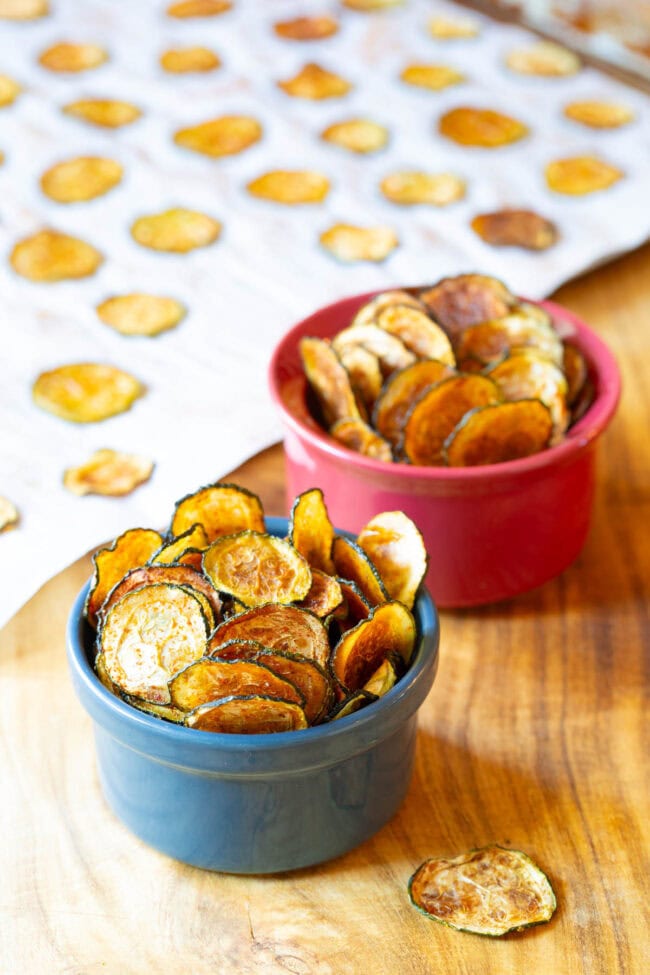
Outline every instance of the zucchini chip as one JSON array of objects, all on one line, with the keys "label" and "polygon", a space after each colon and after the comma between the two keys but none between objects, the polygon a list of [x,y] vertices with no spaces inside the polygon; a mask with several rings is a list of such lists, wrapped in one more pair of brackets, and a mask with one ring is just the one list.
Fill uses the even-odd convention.
[{"label": "zucchini chip", "polygon": [[443,456],[448,466],[453,467],[479,466],[504,462],[521,458],[537,453],[549,446],[553,430],[553,422],[550,411],[539,399],[521,399],[514,402],[506,402],[491,406],[483,406],[470,411],[464,416],[445,442]]},{"label": "zucchini chip", "polygon": [[19,518],[18,510],[12,502],[6,498],[0,496],[0,532],[14,527],[18,524]]},{"label": "zucchini chip", "polygon": [[377,325],[396,337],[420,359],[435,359],[450,365],[455,365],[455,357],[448,337],[444,331],[423,312],[407,306],[394,305],[382,311],[377,317]]},{"label": "zucchini chip", "polygon": [[580,58],[572,51],[551,41],[541,40],[526,48],[513,50],[505,57],[505,63],[509,69],[521,74],[532,75],[544,77],[565,77],[577,73],[581,67]]},{"label": "zucchini chip", "polygon": [[587,379],[588,373],[586,361],[580,350],[572,343],[565,340],[563,348],[563,354],[562,367],[567,383],[567,403],[571,408],[576,401]]},{"label": "zucchini chip", "polygon": [[152,564],[170,564],[176,562],[189,548],[203,550],[209,546],[209,540],[202,524],[196,523],[184,532],[167,542],[149,559]]},{"label": "zucchini chip", "polygon": [[332,556],[337,574],[340,578],[355,583],[368,605],[373,607],[385,602],[389,597],[377,567],[358,543],[342,536],[336,536],[332,546]]},{"label": "zucchini chip", "polygon": [[622,178],[625,174],[620,169],[594,156],[577,156],[565,158],[550,162],[545,169],[545,176],[548,187],[555,192],[567,195],[584,195],[606,189]]},{"label": "zucchini chip", "polygon": [[175,564],[187,565],[193,568],[202,574],[202,562],[204,549],[194,548],[188,548],[175,560]]},{"label": "zucchini chip", "polygon": [[606,128],[617,128],[631,122],[635,118],[633,110],[626,105],[620,103],[600,101],[590,101],[577,101],[567,104],[564,110],[564,115],[570,119],[591,128],[601,129]]},{"label": "zucchini chip", "polygon": [[397,672],[393,660],[387,657],[366,683],[363,689],[366,693],[372,694],[376,698],[383,697],[395,684],[397,680]]},{"label": "zucchini chip", "polygon": [[330,654],[330,649],[327,631],[321,620],[312,613],[299,607],[270,604],[245,611],[222,622],[210,637],[208,653],[214,656],[220,655],[222,645],[232,641],[254,641],[270,649],[300,655],[315,661],[322,666],[327,666]]},{"label": "zucchini chip", "polygon": [[104,653],[107,673],[111,680],[122,692],[155,704],[169,704],[171,699],[168,684],[171,677],[190,663],[204,656],[208,632],[208,624],[199,600],[188,590],[175,585],[159,583],[140,588],[126,594],[110,608],[105,617],[100,635],[100,649]]},{"label": "zucchini chip", "polygon": [[343,687],[353,691],[361,689],[378,669],[389,653],[397,653],[408,665],[415,645],[416,627],[412,614],[401,602],[391,601],[374,608],[369,617],[343,635],[332,651],[331,667],[334,675]]},{"label": "zucchini chip", "polygon": [[466,191],[466,182],[459,177],[451,173],[443,173],[435,174],[418,171],[398,171],[383,178],[380,184],[381,193],[390,201],[396,204],[405,206],[416,205],[446,206],[463,198]]},{"label": "zucchini chip", "polygon": [[341,619],[347,623],[353,625],[368,617],[371,611],[371,606],[362,592],[357,583],[351,580],[338,579],[345,601],[345,615],[341,615]]},{"label": "zucchini chip", "polygon": [[130,103],[118,100],[100,99],[82,99],[64,106],[62,111],[66,114],[85,122],[103,128],[118,128],[135,122],[142,114],[138,107]]},{"label": "zucchini chip", "polygon": [[99,45],[87,43],[59,42],[44,50],[39,56],[38,61],[41,66],[55,72],[79,72],[97,68],[108,60],[108,52]]},{"label": "zucchini chip", "polygon": [[434,286],[421,293],[420,298],[430,314],[448,333],[453,343],[457,335],[466,327],[491,319],[503,318],[516,303],[516,299],[502,282],[495,278],[477,274],[467,274],[443,279]]},{"label": "zucchini chip", "polygon": [[434,91],[439,91],[452,85],[458,84],[465,81],[465,76],[454,68],[447,65],[427,63],[413,63],[404,68],[400,75],[400,79],[407,84]]},{"label": "zucchini chip", "polygon": [[371,519],[358,535],[357,542],[370,559],[377,569],[390,599],[402,601],[407,608],[412,609],[417,592],[426,574],[428,565],[428,556],[422,535],[412,520],[401,511],[383,512]]},{"label": "zucchini chip", "polygon": [[392,7],[404,5],[404,0],[342,0],[343,6],[347,8],[358,12],[367,13],[388,9]]},{"label": "zucchini chip", "polygon": [[325,39],[337,33],[339,28],[338,20],[330,16],[324,15],[320,16],[301,16],[286,21],[276,22],[273,26],[276,35],[284,39],[298,41],[308,41]]},{"label": "zucchini chip", "polygon": [[13,103],[22,90],[21,86],[8,76],[4,75],[0,75],[0,108],[7,107]]},{"label": "zucchini chip", "polygon": [[482,375],[460,375],[443,380],[424,393],[411,410],[405,422],[402,447],[406,456],[411,463],[418,465],[442,465],[444,461],[442,452],[444,442],[460,420],[470,409],[499,402],[504,398],[497,383]]},{"label": "zucchini chip", "polygon": [[142,246],[151,249],[171,253],[186,253],[194,249],[208,246],[217,240],[220,235],[222,227],[220,222],[203,213],[183,208],[174,208],[164,212],[144,216],[135,220],[131,227],[131,234],[134,240]]},{"label": "zucchini chip", "polygon": [[254,117],[229,115],[216,118],[178,131],[174,136],[174,142],[179,146],[210,157],[215,158],[237,154],[257,143],[262,137],[263,132],[261,124]]},{"label": "zucchini chip", "polygon": [[334,530],[329,518],[321,488],[312,488],[297,496],[291,510],[288,534],[289,540],[294,547],[306,560],[312,568],[331,575],[335,569],[330,555],[334,536]]},{"label": "zucchini chip", "polygon": [[333,225],[321,234],[319,239],[322,246],[336,259],[343,263],[365,262],[384,262],[399,244],[399,240],[392,228],[385,226],[364,227],[348,224],[338,223]]},{"label": "zucchini chip", "polygon": [[123,169],[119,163],[109,158],[93,157],[78,157],[57,164],[48,169],[40,178],[41,189],[45,195],[56,202],[65,204],[92,200],[107,193],[121,182]]},{"label": "zucchini chip", "polygon": [[315,63],[307,63],[295,76],[287,80],[278,82],[278,87],[292,97],[314,100],[319,100],[343,97],[351,90],[352,85],[342,77],[323,68]]},{"label": "zucchini chip", "polygon": [[180,74],[200,72],[205,73],[221,67],[221,60],[215,53],[206,47],[198,46],[186,47],[169,49],[161,54],[159,61],[160,65],[167,73]]},{"label": "zucchini chip", "polygon": [[297,552],[289,542],[274,536],[248,530],[233,535],[223,536],[214,541],[206,551],[203,558],[203,571],[217,589],[233,596],[247,607],[258,607],[270,602],[284,604],[299,601],[305,598],[311,586],[312,576],[308,562]]},{"label": "zucchini chip", "polygon": [[497,148],[520,140],[529,134],[529,130],[526,125],[514,118],[493,110],[468,107],[458,107],[443,114],[439,121],[439,131],[443,136],[460,145],[485,148]]},{"label": "zucchini chip", "polygon": [[505,400],[510,401],[525,399],[539,399],[549,408],[553,421],[553,443],[558,442],[568,427],[569,417],[567,402],[568,385],[565,377],[559,366],[533,349],[519,349],[490,369],[489,375],[499,387]]},{"label": "zucchini chip", "polygon": [[196,524],[201,524],[210,542],[221,536],[234,534],[249,529],[259,532],[265,532],[263,507],[259,497],[244,488],[229,483],[215,483],[201,488],[197,491],[187,495],[177,502],[171,524],[171,533],[177,537],[181,535]]},{"label": "zucchini chip", "polygon": [[302,705],[304,701],[303,696],[293,684],[258,662],[249,660],[226,660],[211,658],[205,658],[191,663],[172,678],[169,684],[172,705],[185,712],[193,710],[201,705],[234,695],[259,695],[276,697]]},{"label": "zucchini chip", "polygon": [[267,172],[247,184],[247,190],[252,196],[285,205],[297,205],[321,203],[326,197],[330,188],[329,180],[323,175],[314,171],[302,170],[276,170]]},{"label": "zucchini chip", "polygon": [[185,712],[171,705],[157,704],[141,700],[130,695],[124,695],[124,700],[133,707],[157,718],[177,724],[183,724],[185,719]]},{"label": "zucchini chip", "polygon": [[562,341],[556,331],[547,321],[535,319],[527,314],[524,306],[519,306],[523,309],[515,308],[512,313],[498,320],[488,321],[465,329],[459,339],[456,350],[460,363],[467,358],[474,358],[485,364],[491,363],[501,359],[510,352],[531,347],[560,366],[563,360],[563,350]]},{"label": "zucchini chip", "polygon": [[135,455],[122,453],[109,449],[102,449],[95,452],[85,464],[75,468],[69,468],[64,471],[63,480],[64,486],[73,493],[79,496],[91,494],[115,497],[125,496],[150,479],[154,468],[154,461]]},{"label": "zucchini chip", "polygon": [[371,322],[367,324],[354,324],[340,331],[333,339],[332,346],[335,352],[340,355],[347,347],[361,346],[376,356],[379,361],[383,376],[387,376],[414,363],[416,359],[415,354],[409,350],[401,339],[378,324]]},{"label": "zucchini chip", "polygon": [[232,696],[197,708],[186,716],[185,723],[188,727],[210,732],[244,734],[263,734],[299,730],[308,727],[304,711],[298,704],[283,700],[259,695],[260,696]]},{"label": "zucchini chip", "polygon": [[371,458],[389,463],[393,460],[390,444],[386,441],[361,419],[344,419],[338,421],[331,427],[329,432],[333,438],[355,452]]},{"label": "zucchini chip", "polygon": [[51,283],[64,280],[85,278],[94,274],[103,262],[103,256],[93,246],[82,240],[54,230],[47,229],[39,232],[18,242],[11,251],[10,262],[15,272],[31,281],[39,283]]},{"label": "zucchini chip", "polygon": [[136,400],[145,393],[145,389],[134,376],[113,366],[96,363],[76,363],[59,367],[39,375],[33,385],[32,394],[35,404],[50,413],[70,422],[81,423],[98,422],[128,410]]},{"label": "zucchini chip", "polygon": [[232,8],[231,0],[178,0],[169,5],[166,12],[168,16],[180,19],[199,18],[217,16],[227,12]]},{"label": "zucchini chip", "polygon": [[0,0],[0,19],[15,21],[27,21],[41,18],[48,15],[50,11],[48,0]]},{"label": "zucchini chip", "polygon": [[131,293],[108,298],[98,305],[96,310],[101,321],[123,335],[154,336],[177,326],[186,314],[185,306],[174,298],[143,293]]},{"label": "zucchini chip", "polygon": [[128,571],[111,589],[101,607],[101,618],[105,617],[110,608],[127,593],[148,585],[164,583],[181,587],[188,590],[199,599],[207,619],[213,627],[221,618],[221,601],[218,593],[201,572],[188,565],[142,565]]},{"label": "zucchini chip", "polygon": [[352,326],[360,325],[375,324],[378,317],[384,310],[396,305],[409,307],[421,311],[426,311],[424,304],[417,298],[405,290],[393,290],[378,294],[368,302],[361,306],[355,315],[351,323]]},{"label": "zucchini chip", "polygon": [[300,354],[307,379],[318,401],[326,426],[346,417],[361,418],[356,398],[351,384],[350,377],[330,343],[323,339],[312,337],[303,337],[299,344]]},{"label": "zucchini chip", "polygon": [[265,649],[258,650],[255,660],[295,686],[304,698],[303,708],[308,722],[311,725],[319,722],[332,706],[333,692],[331,680],[323,668],[315,661],[299,655]]},{"label": "zucchini chip", "polygon": [[429,917],[460,931],[495,937],[549,921],[556,908],[556,899],[548,878],[524,852],[493,845],[451,858],[435,858],[425,861],[409,880],[409,895],[414,906]]},{"label": "zucchini chip", "polygon": [[115,696],[121,697],[120,691],[111,680],[106,669],[104,653],[100,651],[97,654],[95,658],[94,665],[95,672],[103,686],[111,693]]},{"label": "zucchini chip", "polygon": [[333,576],[312,567],[312,584],[306,597],[299,603],[300,607],[310,611],[320,618],[324,619],[334,613],[343,605],[344,599],[339,582]]},{"label": "zucchini chip", "polygon": [[371,154],[384,148],[389,140],[389,130],[384,126],[364,118],[354,118],[339,123],[335,123],[327,127],[321,134],[321,139],[325,141],[357,154]]},{"label": "zucchini chip", "polygon": [[360,345],[351,345],[343,347],[338,354],[341,363],[349,375],[353,389],[365,408],[366,413],[370,413],[381,390],[383,382],[383,378],[379,360],[376,355]]},{"label": "zucchini chip", "polygon": [[355,713],[364,708],[378,699],[376,695],[364,689],[360,689],[344,697],[330,713],[327,720],[330,722],[335,721]]},{"label": "zucchini chip", "polygon": [[556,225],[551,221],[531,210],[519,209],[504,209],[476,215],[471,222],[471,229],[485,242],[496,247],[513,246],[536,251],[546,250],[558,240],[559,235]]},{"label": "zucchini chip", "polygon": [[453,368],[445,363],[432,359],[417,362],[410,366],[393,374],[384,386],[380,395],[375,404],[373,415],[373,424],[382,436],[396,449],[403,437],[403,428],[408,412],[426,389],[453,374]]},{"label": "zucchini chip", "polygon": [[110,591],[130,570],[144,565],[162,543],[162,537],[158,532],[149,529],[136,528],[127,531],[121,535],[108,547],[99,550],[93,555],[94,571],[84,610],[89,623],[93,626],[97,626],[97,615]]},{"label": "zucchini chip", "polygon": [[479,35],[479,26],[475,21],[463,18],[451,18],[444,16],[436,16],[431,18],[428,23],[428,29],[430,34],[434,39],[442,41],[473,38]]}]

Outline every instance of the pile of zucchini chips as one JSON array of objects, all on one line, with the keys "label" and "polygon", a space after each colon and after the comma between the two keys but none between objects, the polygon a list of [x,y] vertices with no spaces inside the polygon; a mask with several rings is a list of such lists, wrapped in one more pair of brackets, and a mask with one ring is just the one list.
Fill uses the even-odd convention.
[{"label": "pile of zucchini chips", "polygon": [[400,511],[376,515],[354,540],[334,533],[320,488],[298,495],[293,505],[286,539],[267,534],[260,498],[239,486],[216,482],[178,501],[167,535],[139,527],[128,531],[94,555],[94,573],[85,605],[86,622],[96,630],[95,671],[106,688],[134,707],[164,720],[207,731],[251,734],[295,730],[344,717],[378,700],[402,677],[409,665],[417,641],[416,624],[411,611],[428,563],[423,539],[413,522]]},{"label": "pile of zucchini chips", "polygon": [[415,291],[395,290],[379,294],[359,309],[349,325],[332,338],[302,337],[299,350],[309,386],[312,414],[333,438],[351,450],[382,461],[431,466],[465,467],[498,463],[528,456],[561,442],[567,430],[590,406],[594,392],[586,363],[578,347],[559,336],[548,313],[539,306],[518,300],[500,280],[476,273],[447,278],[428,288]]}]

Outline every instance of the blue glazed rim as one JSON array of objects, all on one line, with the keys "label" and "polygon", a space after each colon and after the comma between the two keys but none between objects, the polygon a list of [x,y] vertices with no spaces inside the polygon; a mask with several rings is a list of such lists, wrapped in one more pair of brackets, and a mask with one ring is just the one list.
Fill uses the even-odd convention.
[{"label": "blue glazed rim", "polygon": [[[74,687],[81,702],[93,720],[124,745],[161,763],[199,772],[249,777],[275,773],[296,774],[334,764],[372,748],[401,727],[422,704],[432,685],[438,665],[439,617],[429,593],[421,589],[413,610],[418,630],[418,641],[413,661],[405,675],[391,691],[367,708],[332,723],[276,734],[243,735],[206,732],[169,723],[137,710],[110,693],[97,678],[88,655],[93,633],[82,615],[90,581],[83,586],[72,607],[67,624],[67,656]],[[266,517],[266,528],[272,535],[286,536],[289,524],[286,518]]]}]

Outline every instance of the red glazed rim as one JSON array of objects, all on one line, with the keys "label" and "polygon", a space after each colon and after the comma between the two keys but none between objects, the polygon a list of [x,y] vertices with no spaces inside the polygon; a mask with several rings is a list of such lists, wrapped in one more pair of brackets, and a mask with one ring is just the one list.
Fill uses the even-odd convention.
[{"label": "red glazed rim", "polygon": [[299,336],[311,334],[304,327],[316,319],[322,320],[337,312],[342,305],[349,304],[358,307],[382,291],[398,289],[400,284],[392,287],[340,299],[318,310],[292,327],[282,338],[273,352],[268,373],[271,396],[288,426],[317,449],[344,463],[354,462],[357,467],[378,475],[399,472],[407,481],[428,479],[447,483],[488,480],[532,472],[551,465],[563,466],[583,450],[605,430],[615,413],[621,393],[621,379],[616,360],[606,344],[573,313],[552,301],[534,301],[524,298],[519,300],[538,305],[549,313],[562,337],[574,339],[585,357],[596,386],[595,400],[585,414],[568,432],[562,443],[525,458],[477,467],[451,468],[388,463],[370,458],[339,445],[326,434],[310,428],[288,409],[282,398],[280,377],[287,352],[295,347]]}]

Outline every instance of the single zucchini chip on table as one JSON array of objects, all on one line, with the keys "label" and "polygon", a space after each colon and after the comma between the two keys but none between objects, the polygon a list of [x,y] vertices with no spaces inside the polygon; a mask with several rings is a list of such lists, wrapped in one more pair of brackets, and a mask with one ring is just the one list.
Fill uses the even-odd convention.
[{"label": "single zucchini chip on table", "polygon": [[321,134],[321,139],[354,153],[361,154],[368,154],[376,152],[384,148],[389,140],[389,132],[386,127],[368,119],[360,118],[353,118],[339,123],[335,123],[327,127]]},{"label": "single zucchini chip on table", "polygon": [[174,136],[174,142],[179,146],[210,157],[215,158],[237,154],[257,143],[262,138],[263,130],[261,125],[254,117],[229,115],[209,120],[194,126],[179,130]]},{"label": "single zucchini chip on table", "polygon": [[177,326],[187,313],[182,303],[173,298],[143,293],[132,293],[112,297],[107,299],[97,306],[96,310],[101,321],[123,335],[154,336]]},{"label": "single zucchini chip on table", "polygon": [[257,696],[232,696],[197,708],[186,716],[185,723],[189,727],[211,732],[245,734],[261,734],[298,730],[308,727],[303,709],[296,703],[259,695]]},{"label": "single zucchini chip on table", "polygon": [[501,281],[489,276],[477,274],[467,274],[443,279],[432,287],[420,293],[420,298],[435,321],[439,323],[451,338],[452,344],[464,328],[491,319],[503,318],[518,301]]},{"label": "single zucchini chip on table", "polygon": [[380,434],[395,448],[400,444],[403,434],[404,423],[411,408],[427,388],[452,375],[454,371],[450,365],[433,359],[416,362],[410,366],[393,374],[385,384],[375,404],[373,415],[373,424]]},{"label": "single zucchini chip on table", "polygon": [[462,18],[450,18],[442,16],[435,16],[429,20],[428,25],[429,33],[434,39],[443,41],[467,39],[476,37],[479,33],[479,27],[477,23],[471,20]]},{"label": "single zucchini chip on table", "polygon": [[135,455],[122,453],[109,449],[102,449],[95,452],[85,464],[75,468],[69,468],[64,471],[63,480],[64,486],[73,493],[80,496],[91,494],[115,497],[126,496],[150,478],[154,468],[154,461]]},{"label": "single zucchini chip on table", "polygon": [[470,107],[458,107],[447,112],[440,117],[438,129],[441,134],[459,145],[486,148],[495,148],[515,142],[527,136],[529,132],[527,126],[514,118],[493,110]]},{"label": "single zucchini chip on table", "polygon": [[294,205],[320,203],[326,198],[330,188],[329,180],[323,175],[315,171],[299,170],[277,170],[267,172],[249,183],[246,188],[251,195],[259,198],[286,205]]},{"label": "single zucchini chip on table", "polygon": [[332,652],[331,670],[342,686],[350,690],[359,690],[367,683],[390,653],[397,653],[408,665],[415,645],[416,627],[412,613],[400,602],[392,601],[375,607],[368,618],[344,634]]},{"label": "single zucchini chip on table", "polygon": [[357,542],[342,536],[337,536],[334,540],[332,548],[332,556],[337,574],[341,579],[348,580],[356,584],[366,602],[372,607],[387,601],[389,597],[379,571],[370,558]]},{"label": "single zucchini chip on table", "polygon": [[214,541],[206,551],[203,558],[203,571],[217,589],[232,595],[247,607],[258,607],[270,601],[285,604],[304,599],[309,591],[312,580],[309,564],[287,541],[273,536],[249,530],[234,535],[224,536]]},{"label": "single zucchini chip on table", "polygon": [[295,76],[287,80],[278,82],[278,86],[287,94],[293,97],[315,100],[343,97],[351,90],[352,86],[347,80],[315,63],[307,63]]},{"label": "single zucchini chip on table", "polygon": [[361,419],[358,403],[350,381],[350,377],[329,341],[313,337],[303,337],[299,344],[300,355],[308,382],[318,401],[325,423],[328,427],[338,420],[350,417]]},{"label": "single zucchini chip on table", "polygon": [[430,173],[419,171],[398,171],[390,174],[382,179],[380,186],[382,194],[393,203],[406,206],[419,205],[446,206],[463,198],[466,191],[465,181],[451,173]]},{"label": "single zucchini chip on table", "polygon": [[549,446],[553,430],[553,422],[549,408],[537,399],[522,399],[515,402],[508,402],[476,408],[465,415],[445,442],[443,455],[449,467],[477,466],[500,463],[536,454]]},{"label": "single zucchini chip on table", "polygon": [[41,177],[40,184],[44,194],[56,202],[67,204],[92,200],[107,193],[121,182],[123,169],[119,163],[109,158],[93,157],[78,157],[57,164],[48,169]]},{"label": "single zucchini chip on table", "polygon": [[98,422],[128,410],[136,400],[145,394],[145,387],[132,375],[111,365],[96,363],[76,363],[62,366],[40,374],[34,383],[32,390],[33,399],[37,406],[69,422],[84,423]]},{"label": "single zucchini chip on table", "polygon": [[327,665],[330,654],[330,648],[327,631],[321,620],[311,612],[297,607],[269,603],[269,604],[245,611],[222,622],[210,637],[208,652],[215,656],[219,655],[222,646],[232,640],[243,641],[255,641],[265,647],[275,650],[301,655],[323,666]]},{"label": "single zucchini chip on table", "polygon": [[525,853],[493,845],[451,858],[436,858],[425,861],[409,880],[409,893],[413,905],[426,915],[460,931],[496,937],[549,921],[556,908],[556,899],[548,878]]},{"label": "single zucchini chip on table", "polygon": [[292,545],[307,561],[311,567],[328,574],[334,573],[334,566],[331,557],[331,550],[335,533],[329,517],[321,488],[313,488],[298,495],[294,501],[290,515],[288,536]]},{"label": "single zucchini chip on table", "polygon": [[94,274],[103,262],[103,255],[90,244],[78,238],[50,229],[45,229],[18,242],[11,252],[10,263],[15,272],[21,276],[38,283],[52,283],[64,280],[85,278]]},{"label": "single zucchini chip on table", "polygon": [[400,75],[401,80],[407,84],[435,91],[463,82],[466,79],[464,75],[451,66],[431,63],[413,63],[404,68]]},{"label": "single zucchini chip on table", "polygon": [[393,305],[379,313],[376,321],[378,326],[396,337],[419,358],[439,360],[451,366],[455,366],[455,358],[449,338],[444,331],[423,312],[407,306]]},{"label": "single zucchini chip on table", "polygon": [[93,626],[97,626],[97,615],[110,591],[130,571],[145,564],[162,543],[162,537],[156,530],[137,528],[126,531],[121,535],[108,547],[99,550],[93,555],[94,571],[84,610],[89,623]]},{"label": "single zucchini chip on table", "polygon": [[222,227],[221,223],[204,213],[183,208],[174,208],[160,213],[143,216],[134,221],[131,228],[131,234],[134,240],[144,247],[158,251],[183,254],[197,248],[208,246],[219,238]]},{"label": "single zucchini chip on table", "polygon": [[125,574],[110,591],[101,607],[100,617],[104,617],[111,607],[127,593],[144,586],[156,583],[166,583],[176,585],[189,590],[199,599],[209,622],[214,626],[221,618],[221,601],[218,593],[201,572],[187,565],[145,565],[132,569]]},{"label": "single zucchini chip on table", "polygon": [[100,99],[82,99],[64,106],[63,112],[80,120],[104,128],[118,128],[135,122],[142,114],[140,109],[134,104],[118,100]]},{"label": "single zucchini chip on table", "polygon": [[321,234],[319,239],[322,246],[335,258],[344,263],[351,263],[364,261],[371,262],[383,262],[399,244],[399,240],[392,228],[380,225],[368,227],[339,223],[333,225]]},{"label": "single zucchini chip on table", "polygon": [[476,215],[471,222],[471,227],[478,236],[487,243],[493,246],[514,246],[536,251],[548,249],[557,241],[559,235],[555,224],[532,210],[516,209],[505,209]]},{"label": "single zucchini chip on table", "polygon": [[263,665],[261,661],[243,660],[226,660],[208,657],[191,663],[171,679],[169,686],[172,705],[186,712],[213,701],[234,695],[259,695],[276,697],[302,705],[305,703],[303,696],[294,685]]},{"label": "single zucchini chip on table", "polygon": [[506,57],[505,62],[508,68],[520,74],[534,75],[544,77],[563,77],[572,75],[578,72],[581,67],[580,58],[572,51],[551,41],[542,40],[535,43],[526,48],[513,50]]},{"label": "single zucchini chip on table", "polygon": [[168,16],[180,19],[198,18],[216,16],[220,15],[227,12],[232,8],[232,4],[231,0],[178,0],[169,5],[166,12]]},{"label": "single zucchini chip on table", "polygon": [[265,531],[263,506],[258,496],[239,486],[226,483],[216,483],[201,488],[177,501],[171,523],[171,531],[174,536],[178,537],[196,524],[201,524],[210,542],[221,536],[234,534],[248,529],[260,532]]},{"label": "single zucchini chip on table", "polygon": [[629,123],[634,119],[634,112],[626,105],[619,103],[600,101],[587,101],[570,102],[564,109],[564,115],[568,118],[591,128],[616,128]]},{"label": "single zucchini chip on table", "polygon": [[552,191],[567,195],[583,195],[606,189],[622,178],[625,174],[620,169],[594,156],[577,156],[552,161],[545,167],[545,175],[547,184]]},{"label": "single zucchini chip on table", "polygon": [[200,72],[208,72],[221,67],[221,60],[215,53],[206,47],[198,46],[187,47],[170,49],[162,53],[159,60],[161,66],[166,72],[177,74]]},{"label": "single zucchini chip on table", "polygon": [[202,550],[208,547],[209,540],[202,524],[196,523],[185,531],[171,540],[164,543],[162,547],[153,555],[150,561],[153,564],[169,564],[173,563],[190,548]]},{"label": "single zucchini chip on table", "polygon": [[428,563],[428,557],[422,535],[410,518],[401,511],[381,513],[373,518],[360,532],[357,539],[358,544],[368,556],[377,569],[390,599],[402,601],[407,608],[412,609],[418,589],[426,574]]},{"label": "single zucchini chip on table", "polygon": [[330,429],[330,433],[333,438],[355,452],[379,460],[390,463],[393,459],[390,444],[386,441],[371,427],[360,419],[351,418],[337,421]]},{"label": "single zucchini chip on table", "polygon": [[339,28],[338,21],[332,17],[324,15],[320,16],[304,16],[285,21],[276,22],[273,26],[275,32],[280,38],[297,41],[308,41],[325,39],[337,33]]}]

